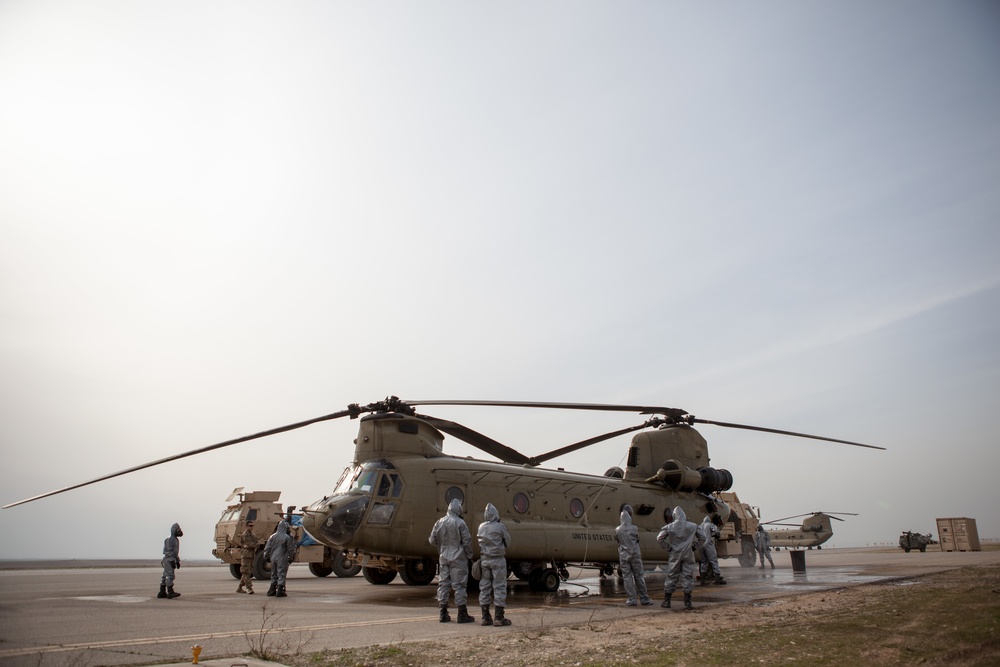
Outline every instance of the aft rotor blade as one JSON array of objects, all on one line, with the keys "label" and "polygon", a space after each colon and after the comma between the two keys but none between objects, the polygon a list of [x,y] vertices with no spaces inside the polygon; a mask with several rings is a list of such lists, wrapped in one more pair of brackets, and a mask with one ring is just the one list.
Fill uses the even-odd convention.
[{"label": "aft rotor blade", "polygon": [[346,410],[245,436],[222,442],[143,464],[87,481],[45,493],[2,506],[5,509],[93,484],[120,476],[180,459],[248,441],[293,430],[316,423],[348,416],[357,416],[361,410],[355,406],[351,406]]},{"label": "aft rotor blade", "polygon": [[773,524],[791,519],[801,518],[800,517],[812,516],[816,513],[806,513],[802,514],[789,516],[773,520],[766,522],[760,522],[767,524]]},{"label": "aft rotor blade", "polygon": [[675,419],[679,419],[687,414],[685,410],[667,407],[584,403],[540,402],[502,401],[478,400],[427,400],[423,401],[411,400],[405,400],[406,405],[446,405],[469,406],[534,408],[602,411],[631,412],[641,414],[660,414]]},{"label": "aft rotor blade", "polygon": [[867,448],[882,450],[887,449],[883,447],[843,440],[820,436],[782,430],[738,424],[714,421],[692,417],[688,417],[687,422],[714,425],[724,427],[764,432],[819,440]]},{"label": "aft rotor blade", "polygon": [[413,415],[427,422],[439,430],[471,445],[507,463],[522,465],[530,463],[529,458],[517,451],[469,428],[455,422],[419,414]]},{"label": "aft rotor blade", "polygon": [[640,425],[625,428],[594,437],[566,446],[532,458],[531,465],[538,465],[543,462],[570,453],[597,443],[622,435],[645,428],[651,424],[647,422]]}]

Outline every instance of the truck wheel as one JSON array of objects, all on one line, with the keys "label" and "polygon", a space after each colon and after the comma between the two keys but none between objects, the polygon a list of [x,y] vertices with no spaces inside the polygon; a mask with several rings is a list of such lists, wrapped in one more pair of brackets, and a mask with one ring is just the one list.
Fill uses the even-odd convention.
[{"label": "truck wheel", "polygon": [[261,581],[270,581],[271,567],[269,562],[265,561],[263,550],[256,553],[254,558],[252,572],[254,579]]},{"label": "truck wheel", "polygon": [[738,559],[741,566],[746,567],[754,567],[756,560],[756,551],[752,540],[744,538],[741,543],[742,545],[742,552]]},{"label": "truck wheel", "polygon": [[910,552],[910,548],[908,547],[903,547],[905,553],[909,553]]},{"label": "truck wheel", "polygon": [[241,579],[241,564],[230,564],[229,569],[232,576],[236,579]]},{"label": "truck wheel", "polygon": [[362,568],[363,575],[368,582],[374,585],[387,585],[396,578],[397,574],[396,570],[368,567],[366,566]]},{"label": "truck wheel", "polygon": [[356,576],[362,569],[360,563],[356,560],[350,557],[344,551],[337,551],[333,558],[333,571],[336,576],[344,578]]},{"label": "truck wheel", "polygon": [[406,559],[400,572],[401,579],[408,585],[415,586],[424,586],[430,584],[436,574],[436,570],[434,560],[429,559]]},{"label": "truck wheel", "polygon": [[926,546],[922,544],[918,547],[920,552],[925,552],[926,548]]},{"label": "truck wheel", "polygon": [[334,572],[333,567],[327,566],[323,563],[309,563],[308,566],[311,573],[317,577],[327,577]]}]

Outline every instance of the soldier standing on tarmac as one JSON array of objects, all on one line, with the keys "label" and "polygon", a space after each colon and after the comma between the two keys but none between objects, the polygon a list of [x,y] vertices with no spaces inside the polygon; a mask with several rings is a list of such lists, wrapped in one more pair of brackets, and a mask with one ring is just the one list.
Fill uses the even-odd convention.
[{"label": "soldier standing on tarmac", "polygon": [[754,539],[755,545],[759,555],[760,561],[760,569],[765,569],[764,559],[770,562],[772,570],[775,568],[774,562],[770,553],[770,537],[766,530],[759,524]]},{"label": "soldier standing on tarmac", "polygon": [[181,596],[177,593],[172,589],[175,576],[175,570],[181,567],[179,556],[179,537],[184,535],[178,523],[171,525],[170,536],[164,540],[163,555],[161,562],[163,569],[160,587],[157,598],[166,598],[171,599]]},{"label": "soldier standing on tarmac", "polygon": [[289,533],[289,525],[283,519],[278,525],[275,531],[269,538],[265,545],[263,556],[271,561],[271,582],[267,596],[286,597],[286,577],[289,565],[295,554],[295,542]]},{"label": "soldier standing on tarmac", "polygon": [[678,506],[673,509],[672,515],[674,520],[663,527],[657,537],[661,547],[668,551],[667,575],[664,581],[664,600],[660,607],[671,608],[671,596],[679,584],[683,591],[685,611],[693,608],[691,599],[695,569],[694,549],[700,549],[702,536],[697,524],[688,521],[682,508]]},{"label": "soldier standing on tarmac", "polygon": [[704,519],[700,527],[702,534],[701,558],[700,563],[701,585],[707,585],[709,576],[713,576],[715,585],[727,585],[719,566],[716,542],[720,535],[720,530],[708,514]]},{"label": "soldier standing on tarmac", "polygon": [[259,543],[259,539],[253,531],[254,525],[253,521],[248,521],[246,525],[246,529],[239,537],[239,546],[241,550],[241,557],[240,568],[241,578],[236,593],[243,593],[254,594],[252,582],[253,578],[252,575],[253,563],[257,548]]},{"label": "soldier standing on tarmac", "polygon": [[450,502],[446,514],[435,522],[428,539],[429,543],[438,547],[439,553],[439,581],[437,593],[440,615],[439,622],[450,622],[451,618],[448,612],[448,601],[452,590],[458,610],[457,623],[471,623],[475,620],[467,611],[467,595],[468,564],[473,555],[471,534],[462,516],[462,502],[454,497]]}]

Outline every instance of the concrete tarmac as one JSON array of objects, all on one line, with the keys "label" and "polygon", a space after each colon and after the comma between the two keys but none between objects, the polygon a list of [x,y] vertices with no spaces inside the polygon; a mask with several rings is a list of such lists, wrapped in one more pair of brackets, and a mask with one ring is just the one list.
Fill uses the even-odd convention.
[{"label": "concrete tarmac", "polygon": [[[404,585],[399,579],[383,587],[371,585],[361,575],[349,579],[313,577],[304,565],[291,567],[286,598],[266,597],[267,582],[255,582],[256,595],[236,595],[237,583],[226,566],[216,564],[181,568],[174,588],[183,596],[170,600],[156,598],[160,575],[159,567],[108,567],[0,569],[0,667],[29,667],[107,665],[192,664],[192,645],[202,646],[199,662],[209,667],[260,666],[266,663],[246,658],[252,648],[261,646],[284,653],[418,641],[488,632],[508,632],[602,622],[647,614],[672,613],[660,609],[664,574],[647,571],[647,583],[655,606],[624,607],[625,592],[615,577],[601,579],[591,570],[570,569],[571,578],[554,594],[531,592],[525,582],[510,579],[507,616],[514,622],[509,628],[485,628],[475,624],[439,623],[435,598],[436,584],[418,587]],[[772,552],[778,569],[743,568],[734,560],[721,561],[727,586],[695,586],[695,606],[722,604],[764,604],[776,597],[909,577],[966,566],[1000,564],[1000,551],[954,553],[931,550],[924,553],[885,549],[830,549],[806,551],[806,572],[793,572],[788,551]],[[479,617],[478,601],[474,595],[469,600],[469,612]]]}]

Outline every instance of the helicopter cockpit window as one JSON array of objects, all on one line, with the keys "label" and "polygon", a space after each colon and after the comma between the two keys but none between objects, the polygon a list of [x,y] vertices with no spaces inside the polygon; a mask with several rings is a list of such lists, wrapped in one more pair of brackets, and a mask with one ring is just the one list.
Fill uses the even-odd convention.
[{"label": "helicopter cockpit window", "polygon": [[377,494],[377,496],[382,497],[388,496],[392,485],[390,475],[386,474],[383,474],[380,479]]},{"label": "helicopter cockpit window", "polygon": [[401,477],[397,474],[393,473],[388,476],[392,479],[392,497],[397,498],[401,497],[403,490],[403,483]]},{"label": "helicopter cockpit window", "polygon": [[348,466],[342,474],[332,495],[336,496],[345,493],[350,490],[352,482],[360,470],[360,467],[354,468]]},{"label": "helicopter cockpit window", "polygon": [[371,492],[379,474],[375,471],[369,470],[362,470],[353,482],[351,489],[353,491]]},{"label": "helicopter cockpit window", "polygon": [[527,512],[529,508],[529,501],[527,496],[523,493],[519,492],[514,495],[513,500],[513,506],[516,512],[523,514]]}]

